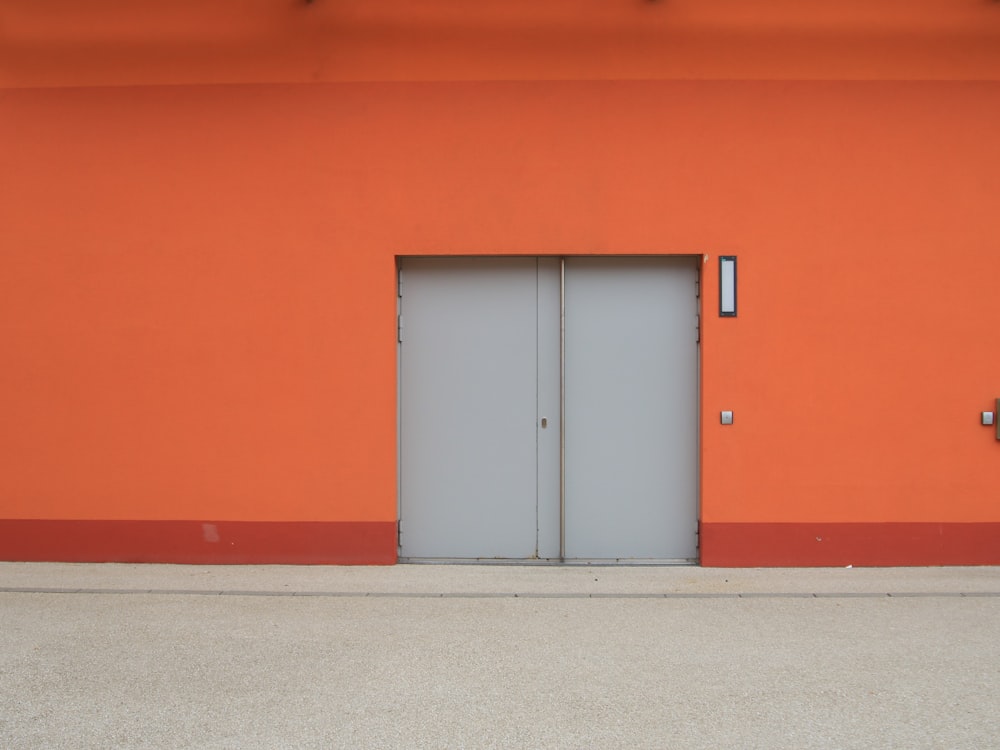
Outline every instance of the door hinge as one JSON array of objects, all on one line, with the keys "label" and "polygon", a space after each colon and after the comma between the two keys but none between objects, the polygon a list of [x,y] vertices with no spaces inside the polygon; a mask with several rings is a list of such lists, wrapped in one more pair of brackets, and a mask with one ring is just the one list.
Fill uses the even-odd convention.
[{"label": "door hinge", "polygon": [[402,536],[401,535],[401,520],[397,520],[397,539]]},{"label": "door hinge", "polygon": [[696,299],[700,298],[700,279],[699,279],[695,281],[695,295]]},{"label": "door hinge", "polygon": [[397,296],[401,298],[403,290],[403,284],[402,269],[398,267],[397,272]]},{"label": "door hinge", "polygon": [[696,318],[696,343],[700,343],[701,339],[701,315],[697,313]]},{"label": "door hinge", "polygon": [[397,342],[402,344],[403,340],[403,323],[402,314],[398,314],[397,319]]}]

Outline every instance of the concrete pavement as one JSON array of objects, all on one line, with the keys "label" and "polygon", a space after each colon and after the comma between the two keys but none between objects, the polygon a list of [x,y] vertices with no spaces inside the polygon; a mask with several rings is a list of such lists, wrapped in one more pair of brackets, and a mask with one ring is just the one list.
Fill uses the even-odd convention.
[{"label": "concrete pavement", "polygon": [[0,568],[0,747],[11,748],[618,748],[1000,748],[1000,568],[731,570],[688,567],[402,566],[380,568],[346,567],[90,565],[1,563]]}]

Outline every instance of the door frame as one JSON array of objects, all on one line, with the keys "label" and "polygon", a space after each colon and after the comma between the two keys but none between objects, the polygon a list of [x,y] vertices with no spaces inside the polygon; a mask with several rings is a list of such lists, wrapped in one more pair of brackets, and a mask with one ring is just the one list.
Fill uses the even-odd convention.
[{"label": "door frame", "polygon": [[[395,311],[397,324],[395,350],[396,414],[396,493],[397,561],[402,564],[460,564],[580,566],[593,565],[626,566],[660,566],[699,565],[701,557],[702,483],[703,447],[702,434],[704,378],[703,366],[704,309],[702,292],[709,255],[698,253],[545,254],[507,254],[501,253],[469,254],[408,253],[395,255],[394,262]],[[565,496],[560,496],[560,533],[561,559],[467,558],[409,558],[401,556],[403,478],[401,469],[402,443],[402,387],[401,324],[403,281],[403,265],[409,259],[447,259],[464,260],[505,258],[524,257],[560,260],[560,377],[564,378],[565,358],[565,266],[564,261],[574,258],[689,258],[696,269],[695,303],[697,327],[695,364],[696,368],[695,471],[695,527],[696,557],[691,559],[629,559],[596,561],[564,558]],[[560,388],[560,440],[565,441],[565,388]],[[560,447],[560,494],[565,493],[565,449]]]}]

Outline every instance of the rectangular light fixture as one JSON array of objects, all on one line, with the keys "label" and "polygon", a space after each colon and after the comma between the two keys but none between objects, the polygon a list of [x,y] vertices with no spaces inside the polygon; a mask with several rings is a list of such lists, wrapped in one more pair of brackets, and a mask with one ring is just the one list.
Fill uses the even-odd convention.
[{"label": "rectangular light fixture", "polygon": [[719,278],[720,282],[719,305],[719,316],[724,317],[737,317],[737,298],[736,294],[737,284],[737,256],[719,256]]}]

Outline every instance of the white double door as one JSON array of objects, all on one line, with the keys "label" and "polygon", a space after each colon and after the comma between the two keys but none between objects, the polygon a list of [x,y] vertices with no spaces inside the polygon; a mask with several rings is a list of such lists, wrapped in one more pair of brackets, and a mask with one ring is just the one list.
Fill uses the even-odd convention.
[{"label": "white double door", "polygon": [[694,560],[697,556],[697,417],[698,413],[697,262],[689,257],[634,257],[506,258],[406,258],[400,265],[400,556],[405,559]]}]

